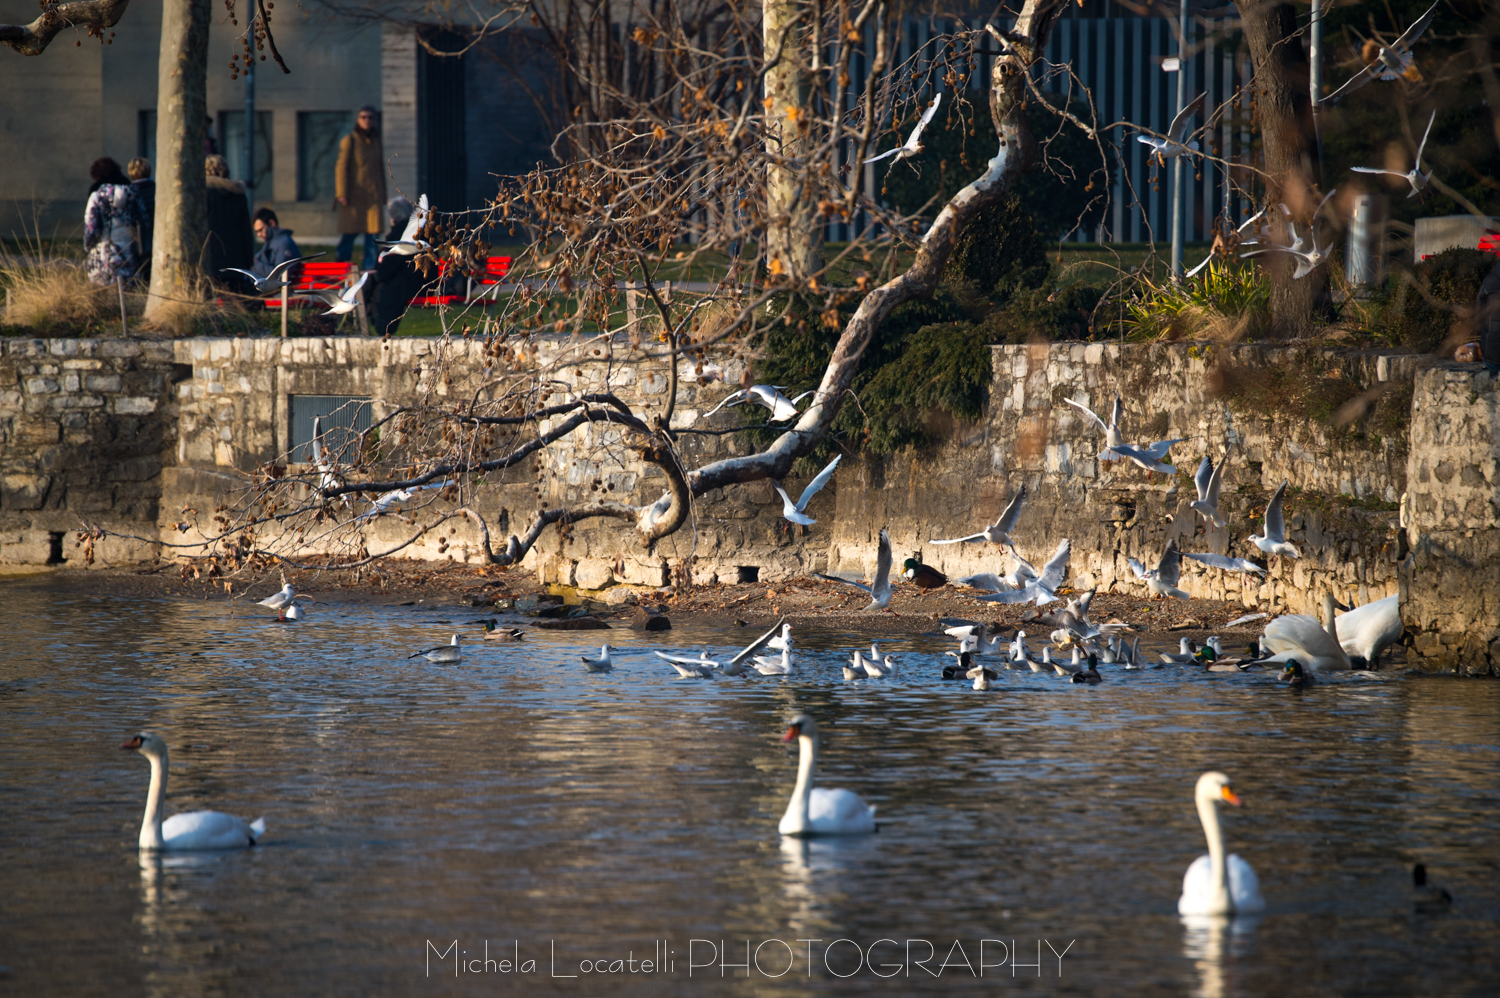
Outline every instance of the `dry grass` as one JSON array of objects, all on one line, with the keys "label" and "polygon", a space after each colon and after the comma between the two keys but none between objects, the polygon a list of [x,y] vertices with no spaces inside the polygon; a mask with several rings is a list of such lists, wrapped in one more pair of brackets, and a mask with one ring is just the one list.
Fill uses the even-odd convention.
[{"label": "dry grass", "polygon": [[90,327],[105,324],[112,318],[118,323],[119,306],[116,288],[93,285],[88,279],[81,264],[73,261],[51,259],[38,261],[0,260],[0,281],[6,289],[6,307],[0,317],[0,325],[14,326],[44,330],[62,327]]}]

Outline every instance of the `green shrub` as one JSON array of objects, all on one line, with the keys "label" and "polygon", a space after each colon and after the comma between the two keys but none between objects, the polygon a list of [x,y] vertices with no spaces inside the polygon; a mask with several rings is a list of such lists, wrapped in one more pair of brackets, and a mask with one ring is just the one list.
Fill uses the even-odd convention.
[{"label": "green shrub", "polygon": [[1480,284],[1495,263],[1495,256],[1478,250],[1450,249],[1419,263],[1409,274],[1397,275],[1390,289],[1379,296],[1378,324],[1372,331],[1390,343],[1424,351],[1437,350],[1459,323],[1459,334],[1468,335],[1467,321],[1475,305]]},{"label": "green shrub", "polygon": [[970,282],[981,293],[1001,303],[1018,289],[1041,287],[1047,279],[1049,268],[1046,246],[1034,220],[1017,196],[1009,195],[981,210],[965,227],[956,242],[948,271],[952,277]]}]

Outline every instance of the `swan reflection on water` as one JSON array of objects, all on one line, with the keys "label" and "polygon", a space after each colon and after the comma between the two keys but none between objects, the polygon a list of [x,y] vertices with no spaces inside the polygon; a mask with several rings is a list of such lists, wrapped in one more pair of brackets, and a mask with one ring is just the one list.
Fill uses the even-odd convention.
[{"label": "swan reflection on water", "polygon": [[1263,919],[1262,915],[1180,915],[1184,930],[1183,955],[1194,962],[1199,984],[1192,993],[1197,998],[1220,998],[1237,993],[1232,965],[1226,967],[1226,957],[1236,960],[1251,954],[1255,947],[1254,934]]},{"label": "swan reflection on water", "polygon": [[780,841],[783,864],[783,895],[794,907],[787,918],[789,927],[800,930],[830,923],[829,911],[849,893],[844,889],[845,875],[855,871],[877,855],[877,840],[873,836],[814,838],[783,836]]}]

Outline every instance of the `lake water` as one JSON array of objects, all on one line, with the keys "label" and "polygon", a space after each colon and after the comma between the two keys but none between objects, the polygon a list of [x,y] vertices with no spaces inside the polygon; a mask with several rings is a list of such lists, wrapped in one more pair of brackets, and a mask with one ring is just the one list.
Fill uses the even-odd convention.
[{"label": "lake water", "polygon": [[[621,649],[612,675],[586,675],[578,660],[605,632],[535,632],[521,645],[476,642],[459,666],[406,659],[410,651],[476,632],[472,609],[320,605],[300,624],[282,625],[259,607],[169,599],[131,601],[66,594],[44,580],[4,584],[8,629],[0,669],[0,865],[7,881],[0,919],[0,994],[42,995],[812,994],[1495,995],[1500,973],[1495,940],[1500,921],[1500,683],[1397,675],[1345,677],[1299,695],[1262,674],[1124,673],[1108,666],[1099,688],[1007,671],[989,694],[937,678],[947,639],[916,637],[887,645],[907,651],[902,679],[845,684],[838,668],[849,633],[799,634],[808,656],[794,679],[683,680],[646,653],[652,648],[726,648],[746,635],[686,627],[664,634],[609,633]],[[1228,772],[1247,806],[1225,812],[1227,843],[1257,869],[1269,909],[1257,922],[1186,924],[1175,913],[1183,869],[1206,848],[1191,798],[1196,776],[1210,767]],[[158,731],[172,747],[168,811],[209,807],[269,822],[262,845],[234,853],[142,859],[135,846],[149,776],[147,761],[117,745],[139,729]],[[842,842],[782,842],[775,831],[795,778],[796,750],[779,742],[787,717],[810,712],[826,733],[819,783],[853,789],[878,806],[879,834]],[[1419,859],[1456,899],[1444,912],[1415,911],[1408,870]]]}]

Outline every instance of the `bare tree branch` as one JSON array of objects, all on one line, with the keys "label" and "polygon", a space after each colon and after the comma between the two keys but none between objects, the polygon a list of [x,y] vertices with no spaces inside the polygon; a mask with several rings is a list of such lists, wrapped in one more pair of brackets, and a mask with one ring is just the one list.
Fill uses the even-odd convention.
[{"label": "bare tree branch", "polygon": [[91,36],[102,37],[104,31],[114,26],[126,12],[130,0],[78,0],[74,2],[58,3],[50,1],[42,3],[42,13],[28,25],[0,24],[0,42],[27,56],[40,55],[63,29],[84,27]]}]

